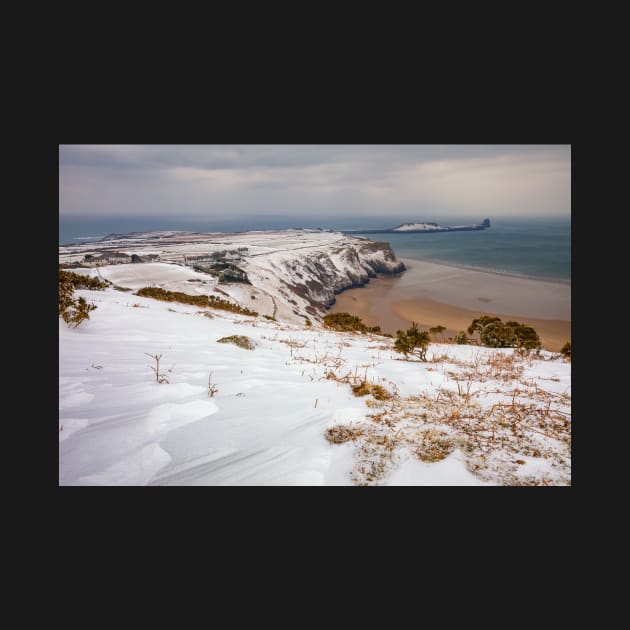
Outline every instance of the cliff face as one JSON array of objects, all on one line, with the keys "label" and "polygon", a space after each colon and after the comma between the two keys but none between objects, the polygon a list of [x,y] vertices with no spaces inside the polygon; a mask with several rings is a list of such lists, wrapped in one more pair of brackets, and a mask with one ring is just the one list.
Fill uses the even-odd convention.
[{"label": "cliff face", "polygon": [[249,259],[246,264],[248,275],[253,285],[276,295],[278,299],[288,305],[292,314],[302,317],[309,316],[317,318],[323,316],[327,308],[335,302],[335,294],[349,288],[362,286],[378,275],[393,275],[404,271],[405,267],[386,242],[373,242],[361,239],[344,237],[325,247],[297,249],[274,253],[263,257]]},{"label": "cliff face", "polygon": [[[247,232],[233,234],[178,232],[151,232],[109,236],[107,240],[59,247],[60,261],[80,267],[86,255],[99,256],[114,249],[128,256],[150,257],[155,264],[135,265],[133,271],[125,271],[116,282],[121,285],[131,282],[134,287],[155,286],[196,294],[205,292],[229,297],[242,306],[279,320],[301,323],[306,319],[319,320],[326,312],[326,308],[334,303],[336,294],[346,289],[363,285],[378,274],[391,275],[405,271],[403,263],[398,260],[387,242],[376,242],[323,230],[294,230]],[[172,272],[179,269],[180,273],[174,281]]]}]

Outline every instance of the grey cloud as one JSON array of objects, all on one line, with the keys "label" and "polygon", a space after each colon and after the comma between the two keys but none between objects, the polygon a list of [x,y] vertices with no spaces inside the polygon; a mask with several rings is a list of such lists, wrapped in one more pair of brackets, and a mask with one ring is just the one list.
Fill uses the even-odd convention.
[{"label": "grey cloud", "polygon": [[141,145],[60,145],[59,157],[61,165],[76,165],[89,167],[152,168],[165,168],[186,167],[211,169],[266,167],[270,168],[307,166],[327,163],[352,162],[366,166],[373,165],[433,162],[437,160],[493,158],[505,156],[524,157],[541,153],[559,154],[565,151],[566,147],[533,145],[331,145]]},{"label": "grey cloud", "polygon": [[473,216],[487,209],[486,215],[506,215],[525,212],[532,208],[539,214],[568,214],[570,210],[570,146],[554,145],[210,145],[59,145],[60,215],[161,216],[212,216],[227,212],[244,217],[264,211],[298,217],[318,212],[376,215],[388,209],[413,214],[426,208]]}]

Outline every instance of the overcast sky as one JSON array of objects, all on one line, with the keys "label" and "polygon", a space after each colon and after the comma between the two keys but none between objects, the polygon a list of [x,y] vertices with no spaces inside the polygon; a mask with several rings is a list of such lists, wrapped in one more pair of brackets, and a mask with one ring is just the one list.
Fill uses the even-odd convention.
[{"label": "overcast sky", "polygon": [[303,217],[322,216],[371,217],[394,215],[430,220],[445,216],[459,216],[479,219],[506,216],[570,216],[570,145],[187,145],[59,145],[59,211],[61,217],[152,217],[221,219],[269,216]]}]

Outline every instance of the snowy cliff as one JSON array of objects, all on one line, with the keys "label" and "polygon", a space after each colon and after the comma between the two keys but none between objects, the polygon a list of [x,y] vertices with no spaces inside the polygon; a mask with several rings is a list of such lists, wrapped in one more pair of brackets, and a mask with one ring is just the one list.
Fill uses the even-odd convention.
[{"label": "snowy cliff", "polygon": [[[129,235],[111,235],[98,242],[59,247],[60,262],[83,265],[87,255],[91,269],[84,272],[104,277],[120,286],[134,289],[151,285],[192,294],[227,295],[241,305],[267,316],[290,322],[303,322],[307,319],[318,321],[335,301],[335,294],[349,288],[363,285],[378,274],[391,275],[406,270],[387,242],[377,242],[322,230],[286,230],[229,234],[199,234],[188,232],[152,232]],[[109,264],[112,251],[148,261],[143,264]],[[232,277],[240,278],[240,282],[225,282],[225,271],[228,266]]]},{"label": "snowy cliff", "polygon": [[[339,238],[335,241],[319,246],[278,251],[262,256],[251,257],[245,260],[243,266],[254,286],[269,293],[286,306],[292,304],[291,312],[295,315],[322,316],[326,308],[334,303],[336,294],[349,288],[363,285],[378,274],[390,275],[404,271],[404,264],[397,260],[388,243],[379,243],[353,238]],[[284,308],[283,319],[291,319]]]}]

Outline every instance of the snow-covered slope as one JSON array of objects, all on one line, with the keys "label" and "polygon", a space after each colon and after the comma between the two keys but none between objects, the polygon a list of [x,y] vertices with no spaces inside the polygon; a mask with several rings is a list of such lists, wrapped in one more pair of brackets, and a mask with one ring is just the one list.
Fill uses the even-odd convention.
[{"label": "snow-covered slope", "polygon": [[[76,330],[59,320],[59,484],[64,485],[305,485],[395,484],[400,485],[570,484],[570,364],[543,352],[541,359],[518,358],[513,351],[440,344],[430,345],[428,363],[403,362],[386,337],[331,332],[315,325],[311,328],[144,298],[112,289],[76,292],[98,307]],[[372,395],[355,398],[350,385],[363,381],[384,386],[392,397],[379,401]],[[216,341],[224,336],[247,335],[257,344],[253,351]],[[338,444],[327,441],[326,430],[338,431],[349,431],[353,439]],[[147,354],[160,356],[160,370],[168,382],[158,383],[150,367],[156,364]],[[209,397],[208,378],[218,391]]]},{"label": "snow-covered slope", "polygon": [[[97,257],[103,253],[120,252],[130,255],[152,256],[161,262],[98,267],[76,271],[102,276],[121,286],[135,289],[152,284],[163,288],[191,293],[226,294],[243,306],[283,321],[304,323],[305,319],[320,321],[327,307],[333,303],[335,294],[345,289],[364,284],[377,275],[401,273],[405,268],[386,242],[376,242],[321,230],[287,230],[278,232],[253,232],[234,234],[196,234],[187,232],[149,233],[113,237],[109,240],[58,248],[61,263],[81,262],[86,255]],[[220,253],[223,258],[246,273],[250,283],[217,283],[214,277],[207,274],[194,272],[189,268],[200,260]],[[182,265],[182,270],[175,272],[163,263]],[[194,282],[196,291],[187,290]],[[179,289],[173,289],[174,282],[178,284]]]}]

